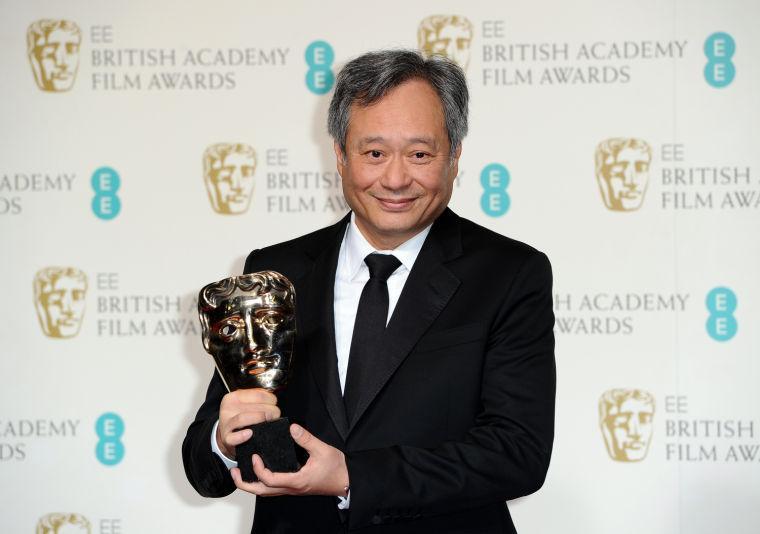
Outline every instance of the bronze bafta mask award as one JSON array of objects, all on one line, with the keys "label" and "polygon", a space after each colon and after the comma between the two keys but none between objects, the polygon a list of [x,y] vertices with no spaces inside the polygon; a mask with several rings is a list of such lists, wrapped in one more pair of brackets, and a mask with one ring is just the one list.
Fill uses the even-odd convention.
[{"label": "bronze bafta mask award", "polygon": [[[286,277],[274,271],[263,271],[224,279],[207,285],[200,291],[198,305],[204,348],[213,358],[217,369],[229,392],[241,388],[264,388],[273,392],[286,387],[290,369],[296,332],[294,287]],[[243,480],[250,482],[256,480],[251,461],[252,453],[259,454],[270,471],[293,472],[301,467],[294,443],[289,433],[290,422],[286,417],[250,426],[253,437],[236,448],[236,456]]]}]

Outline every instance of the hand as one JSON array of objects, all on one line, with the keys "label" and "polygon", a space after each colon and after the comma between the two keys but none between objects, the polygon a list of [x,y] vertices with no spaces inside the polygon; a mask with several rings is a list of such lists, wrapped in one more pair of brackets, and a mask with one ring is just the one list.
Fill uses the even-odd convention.
[{"label": "hand", "polygon": [[280,409],[276,406],[277,398],[273,393],[261,388],[241,389],[229,393],[224,396],[220,404],[219,419],[216,436],[217,444],[222,453],[229,458],[234,459],[236,446],[248,440],[252,435],[252,431],[243,427],[280,418]]},{"label": "hand", "polygon": [[305,465],[296,473],[275,473],[266,468],[261,458],[257,455],[253,455],[253,469],[260,482],[248,483],[243,481],[238,467],[231,469],[231,475],[237,488],[261,496],[294,495],[317,495],[346,496],[345,488],[350,484],[344,454],[339,450],[321,441],[298,425],[294,424],[290,426],[291,437],[309,453],[309,458]]}]

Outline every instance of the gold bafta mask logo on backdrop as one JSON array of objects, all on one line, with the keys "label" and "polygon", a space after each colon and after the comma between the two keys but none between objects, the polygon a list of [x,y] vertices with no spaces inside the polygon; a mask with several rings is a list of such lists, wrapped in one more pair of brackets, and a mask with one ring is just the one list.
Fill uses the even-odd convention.
[{"label": "gold bafta mask logo on backdrop", "polygon": [[651,148],[645,141],[633,138],[611,138],[603,141],[598,145],[595,155],[596,167],[596,177],[604,203],[608,209],[615,211],[631,211],[639,209],[642,205],[649,179],[649,169],[651,161]]},{"label": "gold bafta mask logo on backdrop", "polygon": [[89,520],[80,514],[73,513],[69,514],[59,513],[50,513],[40,518],[37,524],[36,530],[36,534],[91,534],[91,526]]},{"label": "gold bafta mask logo on backdrop", "polygon": [[246,212],[250,204],[254,186],[254,175],[257,163],[255,150],[249,145],[234,143],[219,143],[209,146],[204,153],[204,180],[211,204],[215,211],[222,214],[241,214]]},{"label": "gold bafta mask logo on backdrop", "polygon": [[70,267],[47,267],[37,272],[34,279],[34,291],[35,305],[38,317],[42,330],[47,336],[55,338],[68,338],[76,336],[80,329],[85,309],[86,293],[88,284],[86,275],[78,269]]},{"label": "gold bafta mask logo on backdrop", "polygon": [[28,56],[37,85],[42,91],[57,92],[63,92],[71,89],[75,81],[79,63],[79,52],[81,41],[81,32],[77,24],[71,21],[64,20],[42,19],[31,24],[27,30],[27,46]]},{"label": "gold bafta mask logo on backdrop", "polygon": [[455,62],[463,69],[467,68],[470,57],[470,51],[473,34],[472,24],[466,17],[455,15],[433,15],[422,20],[418,28],[418,46],[425,56],[442,55]]},{"label": "gold bafta mask logo on backdrop", "polygon": [[607,451],[613,460],[624,462],[634,462],[643,460],[647,455],[653,431],[653,418],[655,410],[655,399],[649,392],[637,389],[612,389],[605,392],[601,397],[599,403],[600,426]]}]

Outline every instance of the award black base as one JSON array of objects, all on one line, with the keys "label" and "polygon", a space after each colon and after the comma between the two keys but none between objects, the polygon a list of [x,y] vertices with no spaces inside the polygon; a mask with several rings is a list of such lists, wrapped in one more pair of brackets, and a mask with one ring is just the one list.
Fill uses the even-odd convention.
[{"label": "award black base", "polygon": [[243,481],[248,482],[255,482],[259,480],[253,471],[252,462],[252,455],[257,454],[261,457],[266,467],[272,472],[297,472],[306,461],[307,453],[293,441],[289,431],[290,422],[288,418],[284,417],[271,421],[257,424],[246,427],[253,431],[253,436],[247,441],[236,447],[236,457]]}]

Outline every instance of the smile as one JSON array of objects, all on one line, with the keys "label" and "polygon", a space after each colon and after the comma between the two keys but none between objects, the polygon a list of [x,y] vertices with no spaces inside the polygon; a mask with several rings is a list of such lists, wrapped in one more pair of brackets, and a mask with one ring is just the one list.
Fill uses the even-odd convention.
[{"label": "smile", "polygon": [[411,207],[414,203],[417,197],[410,198],[376,198],[383,210],[387,211],[396,212],[400,212],[405,211]]}]

